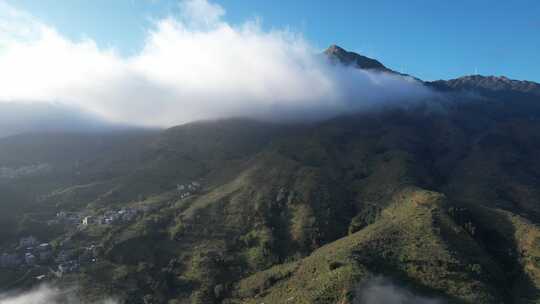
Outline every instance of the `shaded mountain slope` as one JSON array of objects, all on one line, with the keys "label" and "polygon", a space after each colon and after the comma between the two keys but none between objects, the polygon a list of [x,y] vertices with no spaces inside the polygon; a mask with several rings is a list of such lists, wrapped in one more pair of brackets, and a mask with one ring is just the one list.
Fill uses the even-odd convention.
[{"label": "shaded mountain slope", "polygon": [[[524,299],[538,299],[538,242],[536,176],[538,148],[534,141],[536,123],[517,114],[493,115],[482,110],[482,103],[469,102],[452,104],[444,113],[434,113],[421,106],[409,110],[397,109],[378,113],[353,115],[317,124],[298,126],[277,126],[242,120],[197,123],[171,129],[148,141],[130,163],[133,167],[113,178],[101,179],[99,175],[85,175],[79,180],[91,182],[63,188],[41,188],[47,198],[38,203],[43,210],[54,206],[52,213],[69,206],[96,212],[112,207],[146,205],[152,207],[141,219],[129,226],[83,230],[72,237],[78,242],[92,241],[103,246],[103,270],[98,264],[84,273],[91,292],[103,293],[102,288],[122,291],[121,295],[133,302],[149,294],[158,303],[172,298],[181,303],[255,302],[265,298],[269,304],[293,297],[300,303],[330,303],[352,301],[356,286],[371,277],[382,274],[426,295],[447,298],[458,303],[526,303]],[[194,180],[203,184],[202,190],[187,198],[178,197],[176,185]],[[94,276],[107,274],[107,278],[96,284]],[[109,164],[99,159],[89,163]],[[483,120],[472,119],[481,112]],[[20,178],[8,184],[20,184]]]},{"label": "shaded mountain slope", "polygon": [[[317,123],[280,125],[241,119],[197,122],[154,133],[138,133],[110,136],[64,134],[44,135],[23,135],[0,140],[0,167],[8,168],[0,180],[1,202],[8,209],[19,206],[2,224],[10,240],[33,233],[58,245],[67,240],[74,247],[96,246],[97,262],[83,266],[80,272],[63,277],[61,283],[81,282],[86,298],[94,300],[110,294],[132,303],[354,303],[358,287],[380,274],[419,294],[455,303],[538,303],[540,299],[540,183],[539,106],[536,95],[511,87],[508,95],[489,88],[476,94],[462,94],[458,85],[448,85],[446,99],[364,113],[356,113]],[[76,229],[46,225],[56,212],[69,210],[95,216],[121,208],[144,210],[124,225],[92,225]],[[381,64],[348,53],[346,59],[362,68],[385,69]],[[182,186],[194,183],[201,185],[187,195]]]},{"label": "shaded mountain slope", "polygon": [[[167,253],[153,260],[149,273],[159,278],[158,270],[172,263],[170,271],[174,278],[157,299],[168,295],[178,299],[179,303],[208,303],[252,297],[268,297],[269,302],[297,297],[306,303],[332,303],[350,298],[356,285],[374,275],[383,274],[426,294],[466,303],[527,303],[513,298],[538,299],[538,232],[534,192],[513,198],[517,203],[509,202],[506,180],[520,187],[535,187],[535,180],[524,168],[534,168],[536,146],[519,145],[530,152],[513,151],[527,159],[523,166],[502,166],[506,159],[505,144],[496,145],[501,149],[485,147],[483,138],[506,123],[487,115],[484,122],[465,124],[459,107],[442,114],[425,113],[420,109],[345,117],[321,124],[296,128],[291,132],[271,134],[261,150],[218,162],[220,167],[202,174],[207,182],[203,191],[187,199],[178,199],[172,191],[162,202],[163,206],[146,220],[124,240],[114,233],[104,245],[115,265],[137,265],[155,253],[149,252],[134,260],[128,258],[135,248],[148,247],[150,232],[152,248],[169,248]],[[314,283],[305,270],[295,270],[303,264],[322,265],[318,257],[325,257],[333,267],[317,266],[314,275],[324,277]],[[333,276],[331,267],[343,268],[344,274],[330,280],[334,287],[322,288],[325,276]],[[332,257],[343,245],[346,258],[362,251],[364,260]],[[137,280],[137,297],[151,292],[152,287]],[[278,286],[271,277],[266,284],[259,276],[267,276],[268,267],[270,276],[285,277]],[[262,280],[262,287],[249,291],[252,280]],[[511,147],[518,136],[500,138]],[[115,281],[119,289],[125,289],[125,282]],[[412,201],[434,201],[423,206]],[[489,172],[483,162],[498,169]],[[422,190],[417,187],[431,189],[446,195]],[[531,122],[514,117],[523,124]],[[210,167],[212,161],[201,161]]]}]

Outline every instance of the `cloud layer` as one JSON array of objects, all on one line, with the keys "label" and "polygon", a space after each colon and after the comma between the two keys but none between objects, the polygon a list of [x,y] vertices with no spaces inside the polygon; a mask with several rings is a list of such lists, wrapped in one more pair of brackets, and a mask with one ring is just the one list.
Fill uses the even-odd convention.
[{"label": "cloud layer", "polygon": [[0,43],[0,102],[30,100],[48,103],[53,102],[79,108],[113,122],[149,126],[169,126],[196,120],[241,116],[274,120],[319,119],[358,110],[375,105],[429,98],[431,93],[413,80],[389,74],[367,72],[353,68],[329,64],[301,34],[285,30],[264,31],[257,20],[249,20],[236,27],[224,21],[225,11],[221,6],[202,0],[187,0],[179,2],[179,15],[156,21],[154,27],[148,30],[144,47],[139,53],[127,58],[121,56],[113,49],[102,49],[91,39],[74,41],[62,36],[58,31],[27,14],[0,2]]},{"label": "cloud layer", "polygon": [[356,296],[354,300],[354,304],[445,304],[442,300],[423,297],[416,295],[405,289],[394,284],[390,281],[382,277],[375,277],[360,286],[359,287],[356,292]]},{"label": "cloud layer", "polygon": [[0,138],[11,135],[30,132],[53,132],[60,131],[83,132],[96,132],[109,131],[115,129],[117,130],[128,127],[110,123],[97,116],[87,112],[80,108],[63,104],[43,102],[0,102]]},{"label": "cloud layer", "polygon": [[[62,290],[46,285],[42,285],[37,288],[24,293],[12,295],[0,295],[0,304],[78,304],[87,303],[77,297],[75,290]],[[117,301],[110,299],[107,299],[100,301],[91,304],[117,304]]]}]

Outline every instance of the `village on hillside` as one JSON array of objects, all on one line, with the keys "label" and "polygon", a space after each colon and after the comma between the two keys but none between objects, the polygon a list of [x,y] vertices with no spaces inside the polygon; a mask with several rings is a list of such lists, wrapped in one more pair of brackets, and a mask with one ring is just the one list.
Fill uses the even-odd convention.
[{"label": "village on hillside", "polygon": [[[155,209],[150,205],[137,205],[137,206],[109,209],[99,212],[86,212],[60,211],[55,214],[54,218],[48,220],[42,224],[50,226],[58,225],[63,227],[66,232],[63,237],[53,240],[41,240],[32,235],[20,237],[16,242],[0,248],[0,269],[10,269],[28,273],[34,269],[40,269],[39,274],[33,277],[38,281],[49,279],[59,278],[66,274],[79,272],[81,267],[97,262],[100,257],[100,246],[93,243],[81,244],[70,239],[74,232],[83,232],[94,227],[121,227],[132,223]],[[191,182],[187,184],[177,184],[174,196],[178,199],[185,199],[200,191],[201,185],[197,182]]]}]

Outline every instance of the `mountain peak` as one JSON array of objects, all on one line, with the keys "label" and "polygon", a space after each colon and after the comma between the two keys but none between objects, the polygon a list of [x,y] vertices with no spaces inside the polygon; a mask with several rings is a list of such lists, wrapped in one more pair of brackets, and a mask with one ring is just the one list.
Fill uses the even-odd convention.
[{"label": "mountain peak", "polygon": [[341,47],[335,44],[332,44],[326,49],[324,53],[328,55],[331,54],[335,54],[346,53],[347,51]]},{"label": "mountain peak", "polygon": [[374,59],[361,55],[357,53],[348,51],[341,47],[335,44],[331,44],[323,53],[334,63],[340,63],[346,65],[351,65],[357,67],[361,69],[371,70],[375,70],[389,72],[394,72],[389,69],[385,67],[382,63]]}]

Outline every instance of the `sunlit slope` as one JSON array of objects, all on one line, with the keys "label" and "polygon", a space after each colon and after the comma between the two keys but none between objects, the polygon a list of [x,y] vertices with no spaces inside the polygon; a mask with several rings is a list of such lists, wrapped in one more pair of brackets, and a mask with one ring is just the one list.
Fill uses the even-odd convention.
[{"label": "sunlit slope", "polygon": [[360,282],[378,274],[386,275],[416,290],[435,296],[443,296],[457,303],[495,303],[502,302],[503,296],[497,288],[504,285],[502,270],[470,236],[464,229],[455,223],[447,213],[446,198],[441,194],[416,188],[406,188],[395,194],[388,206],[374,223],[355,233],[324,246],[313,252],[310,256],[290,264],[280,265],[242,280],[236,286],[235,295],[238,299],[230,303],[284,303],[288,300],[297,303],[351,303]]},{"label": "sunlit slope", "polygon": [[[457,100],[436,106],[427,104],[352,115],[318,123],[281,125],[238,119],[194,123],[151,134],[101,138],[56,135],[55,140],[25,136],[0,140],[0,162],[5,166],[16,168],[46,163],[53,167],[33,174],[1,179],[0,186],[14,203],[4,206],[22,206],[11,217],[5,216],[5,234],[15,238],[31,233],[56,242],[67,236],[56,230],[44,231],[45,219],[61,210],[71,210],[89,214],[99,214],[113,208],[146,206],[148,211],[127,225],[97,226],[67,233],[74,245],[85,246],[90,243],[100,246],[99,262],[65,279],[66,284],[79,280],[92,300],[104,294],[120,296],[134,303],[144,298],[160,303],[281,303],[351,303],[357,286],[371,277],[383,275],[420,294],[460,303],[537,303],[539,299],[539,239],[538,218],[540,151],[537,141],[539,126],[532,107],[529,115],[523,115],[530,101],[493,101],[494,107],[487,107],[484,101]],[[185,198],[179,194],[178,185],[198,182],[202,187]]]}]

